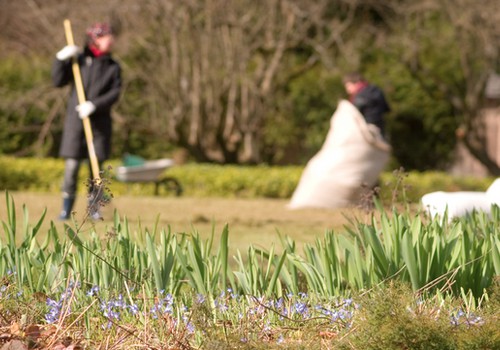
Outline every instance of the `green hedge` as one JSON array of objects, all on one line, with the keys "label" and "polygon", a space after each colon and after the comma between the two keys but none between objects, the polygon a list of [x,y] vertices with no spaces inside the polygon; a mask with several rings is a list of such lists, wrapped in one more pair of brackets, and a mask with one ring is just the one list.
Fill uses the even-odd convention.
[{"label": "green hedge", "polygon": [[[173,167],[165,171],[162,176],[175,178],[181,183],[184,196],[204,197],[283,198],[290,198],[300,178],[303,168],[299,166],[245,166],[190,163]],[[381,174],[380,185],[380,196],[385,202],[393,200],[415,202],[425,193],[439,190],[446,191],[484,191],[494,179],[490,178],[458,177],[441,172],[417,172],[387,171]],[[19,158],[0,156],[0,189],[14,191],[35,191],[50,192],[59,191],[64,169],[64,163],[63,159],[37,158]],[[114,160],[107,163],[110,167],[108,176],[111,182],[109,187],[114,195],[126,194],[135,195],[153,195],[155,185],[146,183],[132,184],[119,182],[114,177],[114,169],[122,164],[120,160]],[[83,167],[80,176],[80,190],[84,191],[83,184],[89,173],[87,167]],[[161,190],[161,195],[176,195],[173,191]]]},{"label": "green hedge", "polygon": [[59,159],[35,158],[19,158],[0,156],[0,190],[6,190],[23,191],[21,190],[46,192],[59,191],[64,169],[64,161]]}]

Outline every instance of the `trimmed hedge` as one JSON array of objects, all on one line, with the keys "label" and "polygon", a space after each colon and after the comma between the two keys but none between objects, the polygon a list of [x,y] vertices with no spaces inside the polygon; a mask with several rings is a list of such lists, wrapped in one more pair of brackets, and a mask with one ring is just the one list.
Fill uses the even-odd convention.
[{"label": "trimmed hedge", "polygon": [[[162,176],[176,178],[181,184],[185,196],[202,197],[279,198],[290,198],[302,174],[303,166],[243,166],[190,163],[173,167],[165,171]],[[384,202],[399,201],[417,202],[423,194],[434,191],[486,191],[493,178],[457,177],[441,172],[408,172],[398,171],[387,171],[382,173],[380,181],[380,196]],[[41,158],[19,158],[0,156],[0,190],[20,191],[59,192],[64,170],[64,163],[63,159]],[[114,178],[114,169],[121,164],[120,160],[113,160],[106,163],[110,166],[109,173],[103,177],[111,179],[109,187],[114,195],[126,194],[135,195],[154,195],[154,185],[147,183],[121,183]],[[87,167],[82,167],[80,192],[84,190],[84,184],[89,175]],[[162,195],[175,195],[175,191],[165,191],[160,187]]]},{"label": "trimmed hedge", "polygon": [[17,158],[4,156],[0,156],[0,189],[4,190],[48,192],[57,191],[60,189],[64,171],[64,161],[60,159],[42,158]]}]

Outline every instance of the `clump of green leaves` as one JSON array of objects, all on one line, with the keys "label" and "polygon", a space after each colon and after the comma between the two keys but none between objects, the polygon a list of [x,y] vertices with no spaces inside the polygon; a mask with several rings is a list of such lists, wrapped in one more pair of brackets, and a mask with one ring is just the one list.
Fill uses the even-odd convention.
[{"label": "clump of green leaves", "polygon": [[155,227],[151,230],[139,228],[133,236],[126,219],[115,213],[111,237],[103,241],[96,232],[90,233],[90,240],[84,241],[78,235],[81,225],[75,228],[65,224],[65,236],[61,237],[53,224],[42,243],[36,239],[44,216],[33,226],[29,225],[26,206],[23,228],[19,229],[12,199],[7,193],[8,221],[2,223],[8,240],[5,245],[0,241],[0,275],[10,270],[16,271],[18,285],[27,285],[32,292],[52,292],[61,286],[58,281],[75,276],[86,283],[104,288],[121,288],[125,285],[145,285],[149,293],[161,290],[176,294],[188,288],[196,292],[212,296],[228,287],[238,293],[280,296],[288,293],[311,292],[328,297],[353,290],[363,290],[388,280],[396,280],[410,283],[414,291],[434,288],[466,297],[471,293],[478,300],[491,284],[494,276],[500,274],[500,211],[497,206],[492,208],[491,216],[479,213],[443,225],[439,219],[431,220],[421,214],[386,212],[380,205],[378,214],[373,214],[370,222],[353,221],[344,232],[328,232],[313,245],[305,245],[304,252],[298,252],[293,242],[284,238],[282,251],[274,247],[267,249],[249,247],[247,256],[238,252],[234,269],[229,256],[229,230],[227,224],[220,236],[218,250],[214,248],[215,232],[209,240],[201,240],[199,233],[177,234]]}]

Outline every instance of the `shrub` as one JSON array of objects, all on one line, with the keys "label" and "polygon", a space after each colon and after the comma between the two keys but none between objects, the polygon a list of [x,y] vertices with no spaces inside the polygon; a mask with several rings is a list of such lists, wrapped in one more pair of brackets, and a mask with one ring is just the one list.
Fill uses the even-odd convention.
[{"label": "shrub", "polygon": [[[253,166],[221,165],[198,163],[189,163],[170,168],[163,173],[161,177],[173,177],[179,180],[184,190],[184,196],[205,197],[211,196],[220,197],[261,198],[290,198],[300,178],[304,167],[300,166],[269,166],[265,165]],[[418,202],[422,195],[429,192],[440,190],[445,191],[484,191],[494,179],[490,178],[458,177],[441,172],[413,172],[405,173],[401,169],[393,172],[387,171],[382,173],[380,177],[380,196],[383,202],[389,204],[405,202]],[[60,187],[63,175],[64,163],[63,159],[43,158],[20,158],[0,156],[0,189],[15,191],[34,191],[57,192]],[[114,169],[122,164],[119,160],[111,160],[105,164],[111,167],[105,177],[110,177],[112,181],[111,188],[114,195],[126,193],[133,195],[153,195],[154,186],[150,183],[127,184],[117,181],[114,177]],[[88,169],[84,166],[81,171],[79,183],[84,183],[89,175]],[[162,191],[167,195],[176,195],[173,191]]]},{"label": "shrub", "polygon": [[17,191],[22,190],[51,192],[58,191],[63,176],[64,164],[62,160],[47,158],[19,158],[0,156],[0,189]]}]

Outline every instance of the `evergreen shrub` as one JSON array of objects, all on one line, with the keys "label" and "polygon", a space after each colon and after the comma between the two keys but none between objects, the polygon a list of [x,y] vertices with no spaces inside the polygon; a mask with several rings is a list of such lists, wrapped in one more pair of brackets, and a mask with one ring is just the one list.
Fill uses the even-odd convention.
[{"label": "evergreen shrub", "polygon": [[[303,171],[304,166],[270,166],[266,165],[250,166],[222,165],[199,163],[189,163],[168,168],[159,178],[174,177],[181,183],[184,196],[201,197],[278,198],[285,199],[291,197]],[[434,191],[485,191],[494,179],[490,178],[458,177],[442,172],[433,171],[425,172],[405,172],[401,170],[393,171],[387,170],[381,174],[379,184],[379,195],[384,203],[394,203],[404,201],[417,203],[423,194]],[[63,159],[45,158],[19,158],[0,155],[0,189],[14,191],[32,191],[51,192],[59,190],[63,175],[64,163]],[[153,195],[154,187],[152,183],[129,184],[120,182],[115,178],[115,169],[122,164],[118,159],[105,163],[106,173],[103,177],[109,177],[111,181],[110,188],[114,195],[126,194],[135,195]],[[83,165],[79,182],[83,184],[89,175],[88,168]],[[162,195],[176,195],[173,191],[162,191]]]}]

